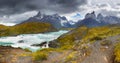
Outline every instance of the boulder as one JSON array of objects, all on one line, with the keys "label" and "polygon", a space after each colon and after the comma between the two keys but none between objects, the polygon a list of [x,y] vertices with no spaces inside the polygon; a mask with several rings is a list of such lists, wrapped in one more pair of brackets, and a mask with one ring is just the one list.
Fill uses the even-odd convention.
[{"label": "boulder", "polygon": [[24,43],[24,40],[19,40],[18,43]]}]

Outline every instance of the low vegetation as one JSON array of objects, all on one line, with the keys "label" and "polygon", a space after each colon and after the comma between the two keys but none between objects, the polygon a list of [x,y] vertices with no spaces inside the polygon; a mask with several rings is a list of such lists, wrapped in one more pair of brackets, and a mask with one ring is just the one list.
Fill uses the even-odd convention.
[{"label": "low vegetation", "polygon": [[32,56],[34,61],[38,61],[47,60],[48,54],[47,56],[47,52],[34,52],[33,54],[32,52]]},{"label": "low vegetation", "polygon": [[[67,50],[70,51],[71,49],[72,53],[71,51],[67,57],[66,55],[65,62],[70,62],[68,61],[75,62],[76,62],[75,59],[76,59],[76,55],[75,57],[77,51],[76,48],[79,48],[79,50],[83,51],[84,56],[89,56],[91,53],[91,49],[89,47],[88,48],[86,44],[90,44],[95,42],[96,41],[102,40],[102,39],[113,36],[118,35],[120,34],[120,28],[118,27],[113,26],[115,27],[106,27],[108,26],[103,27],[89,28],[88,28],[84,26],[85,27],[80,27],[73,30],[68,33],[61,36],[57,39],[54,41],[58,42],[60,47],[56,48],[51,48],[39,50],[36,52],[34,52],[30,55],[32,56],[34,61],[40,61],[47,60],[48,56],[51,52],[62,52]],[[116,57],[115,59],[118,63],[120,60],[120,44],[118,44],[119,45],[116,45],[115,51],[115,55]],[[109,46],[110,45],[110,41],[104,40],[106,41],[104,41],[100,43],[102,46],[107,46],[105,45]]]},{"label": "low vegetation", "polygon": [[23,49],[27,52],[33,52],[29,49],[27,48]]},{"label": "low vegetation", "polygon": [[[109,27],[109,26],[98,27],[92,28],[88,28],[84,26],[82,27],[81,27],[74,29],[68,33],[61,36],[58,39],[54,40],[58,43],[60,43],[56,45],[60,47],[56,48],[53,48],[43,49],[36,52],[33,52],[31,55],[35,61],[40,61],[45,60],[47,59],[50,52],[61,52],[65,50],[72,50],[72,52],[65,58],[66,62],[72,60],[74,62],[76,52],[77,48],[82,49],[85,55],[85,56],[89,56],[91,52],[91,49],[88,48],[87,45],[84,44],[90,44],[95,42],[106,38],[109,37],[113,36],[118,35],[120,34],[120,27],[118,26]],[[54,29],[50,24],[42,23],[44,24],[36,23],[31,22],[31,23],[28,24],[28,23],[17,25],[12,27],[8,27],[4,26],[6,27],[2,29],[1,27],[0,31],[1,32],[0,35],[1,36],[14,35],[30,33],[35,33],[46,32],[51,31],[51,29],[53,30]],[[116,45],[115,50],[115,60],[118,62],[120,62],[120,43]],[[106,46],[110,45],[110,42],[106,40],[106,41],[101,42],[100,44],[104,46],[105,46],[108,45]],[[36,25],[32,27],[31,27],[32,25]],[[30,51],[28,50],[26,49],[26,51]],[[2,31],[7,31],[5,32]],[[45,28],[42,28],[43,27]]]},{"label": "low vegetation", "polygon": [[116,44],[114,52],[115,58],[115,62],[118,63],[120,62],[120,42]]},{"label": "low vegetation", "polygon": [[77,58],[76,57],[75,55],[77,54],[77,51],[75,51],[71,53],[66,57],[65,62],[75,61],[73,60]]},{"label": "low vegetation", "polygon": [[22,34],[30,34],[33,33],[31,34],[38,33],[42,33],[46,32],[55,31],[56,30],[52,25],[48,23],[36,22],[27,22],[25,23],[20,24],[13,26],[8,27],[10,26],[8,26],[0,25],[0,36],[12,36]]},{"label": "low vegetation", "polygon": [[111,45],[111,41],[107,40],[105,40],[100,43],[102,46],[107,46]]},{"label": "low vegetation", "polygon": [[[83,45],[86,44],[90,43],[90,44],[95,42],[96,41],[101,40],[105,38],[113,36],[118,35],[120,34],[120,27],[114,27],[116,26],[112,27],[104,26],[104,27],[88,28],[84,26],[85,27],[80,27],[73,30],[68,33],[61,36],[55,41],[59,43],[58,47],[59,46],[61,47],[57,48],[50,48],[41,50],[34,53],[33,54],[34,59],[37,60],[45,60],[47,59],[47,55],[49,55],[49,53],[54,51],[59,52],[61,52],[65,50],[72,50],[73,52],[74,53],[70,53],[66,58],[66,62],[67,61],[71,60],[74,61],[75,56],[74,52],[76,52],[75,48],[79,48],[84,51],[85,56],[89,56],[91,52],[91,51],[88,47],[87,49],[87,45]],[[101,42],[100,44],[104,46],[108,45],[107,46],[111,45],[110,44],[110,41],[104,40],[106,41]],[[118,58],[119,54],[117,52],[116,55],[117,53],[116,57],[117,55],[116,59],[117,61],[120,60],[119,56]],[[116,48],[119,50],[120,50],[118,47]],[[117,51],[116,49],[115,51]]]},{"label": "low vegetation", "polygon": [[[68,45],[69,47],[74,45],[76,40],[78,40],[82,39],[85,35],[88,29],[87,27],[82,27],[75,29],[68,33],[58,38],[56,41],[59,42],[61,47],[67,48]],[[67,45],[67,46],[66,47],[66,45]]]},{"label": "low vegetation", "polygon": [[37,51],[32,53],[31,56],[32,56],[34,61],[38,61],[47,60],[47,59],[49,52],[55,51],[56,50],[52,48],[49,48],[40,50]]},{"label": "low vegetation", "polygon": [[97,40],[101,40],[107,37],[116,36],[114,35],[119,35],[120,33],[120,27],[114,27],[116,26],[112,27],[105,26],[103,27],[97,27],[93,28],[81,27],[78,28],[73,30],[70,32],[58,38],[56,41],[60,43],[60,46],[65,48],[66,44],[68,46],[72,46],[76,44],[78,45],[79,42],[79,44],[88,43],[92,43],[96,41]]},{"label": "low vegetation", "polygon": [[[74,29],[68,33],[61,36],[55,41],[59,43],[58,47],[59,46],[61,47],[56,49],[58,50],[56,51],[61,50],[73,50],[73,52],[77,50],[76,49],[80,48],[79,49],[79,50],[83,50],[85,55],[85,56],[89,56],[91,52],[92,51],[88,48],[87,47],[86,43],[87,44],[91,44],[97,41],[102,40],[108,37],[115,36],[120,34],[120,27],[116,26],[111,27],[107,26],[102,27],[88,28],[84,26],[85,27],[81,27]],[[112,43],[110,41],[106,40],[100,43],[102,46],[108,46]],[[68,58],[66,58],[66,61],[71,59],[71,56],[68,56]],[[86,46],[85,48],[83,47]],[[74,55],[73,56],[74,58]]]}]

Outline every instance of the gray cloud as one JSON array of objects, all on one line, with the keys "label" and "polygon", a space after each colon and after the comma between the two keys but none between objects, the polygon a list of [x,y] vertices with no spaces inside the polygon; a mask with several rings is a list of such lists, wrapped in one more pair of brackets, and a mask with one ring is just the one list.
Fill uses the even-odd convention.
[{"label": "gray cloud", "polygon": [[80,5],[83,5],[87,3],[87,0],[0,0],[0,14],[11,14],[20,13],[33,10],[38,10],[46,12],[51,12],[49,11],[60,13],[68,13],[76,11]]}]

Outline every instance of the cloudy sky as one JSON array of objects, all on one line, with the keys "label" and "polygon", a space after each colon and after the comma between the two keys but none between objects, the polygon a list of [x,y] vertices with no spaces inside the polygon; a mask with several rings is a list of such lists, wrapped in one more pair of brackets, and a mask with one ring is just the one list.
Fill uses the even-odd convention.
[{"label": "cloudy sky", "polygon": [[96,11],[96,15],[97,13],[101,13],[105,15],[111,15],[120,16],[120,0],[0,0],[0,23],[17,23],[24,20],[28,19],[28,18],[33,16],[37,14],[38,11],[42,11],[40,12],[47,14],[52,14],[57,13],[61,15],[66,16],[69,20],[73,20],[76,21],[80,19],[84,18],[84,15],[89,12]]}]

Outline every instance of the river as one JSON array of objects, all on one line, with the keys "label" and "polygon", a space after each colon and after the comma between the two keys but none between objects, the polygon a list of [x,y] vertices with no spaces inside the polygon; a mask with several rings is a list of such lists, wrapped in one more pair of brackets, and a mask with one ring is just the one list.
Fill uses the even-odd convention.
[{"label": "river", "polygon": [[[41,49],[40,47],[32,46],[31,45],[35,44],[39,44],[46,41],[47,42],[51,41],[55,39],[56,39],[63,34],[69,32],[66,30],[61,30],[56,32],[52,32],[41,34],[43,33],[37,34],[23,34],[16,36],[2,37],[0,39],[0,45],[3,46],[11,46],[15,48],[19,47],[24,49],[27,48],[31,50],[31,51],[35,51]],[[21,44],[20,42],[21,40]]]}]

